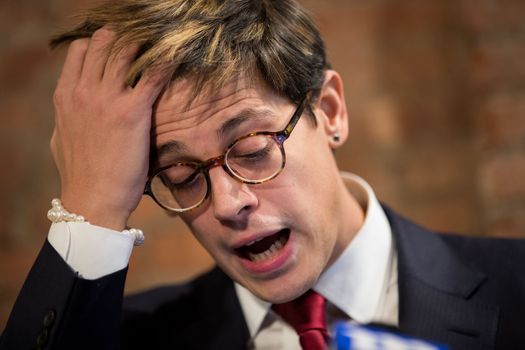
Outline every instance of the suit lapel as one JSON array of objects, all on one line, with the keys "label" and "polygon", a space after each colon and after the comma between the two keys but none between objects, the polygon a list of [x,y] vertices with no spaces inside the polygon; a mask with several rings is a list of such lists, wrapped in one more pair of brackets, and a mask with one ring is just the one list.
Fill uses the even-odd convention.
[{"label": "suit lapel", "polygon": [[125,309],[122,333],[124,349],[186,349],[213,350],[217,349],[240,350],[246,349],[249,338],[249,332],[231,279],[224,274],[219,268],[214,269],[186,284],[159,288],[125,298],[124,311]]},{"label": "suit lapel", "polygon": [[473,302],[471,298],[483,284],[486,279],[485,275],[469,266],[449,247],[439,235],[428,231],[400,217],[385,207],[395,239],[398,256],[399,315],[401,330],[422,337],[448,344],[453,349],[492,349],[495,342],[499,309],[494,306]]},{"label": "suit lapel", "polygon": [[196,338],[193,339],[193,345],[203,342],[203,345],[194,347],[201,349],[246,349],[249,338],[249,333],[239,301],[236,294],[233,282],[222,270],[216,268],[209,274],[208,281],[205,288],[199,288],[201,294],[196,297],[200,300],[198,309],[193,311],[199,315],[194,329]]}]

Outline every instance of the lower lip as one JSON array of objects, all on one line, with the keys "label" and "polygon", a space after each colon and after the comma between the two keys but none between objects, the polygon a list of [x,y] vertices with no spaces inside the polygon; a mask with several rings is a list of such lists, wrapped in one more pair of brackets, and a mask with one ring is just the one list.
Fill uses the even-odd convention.
[{"label": "lower lip", "polygon": [[276,272],[283,268],[292,255],[292,249],[293,245],[292,238],[292,233],[290,232],[288,239],[285,245],[273,256],[271,258],[256,262],[250,260],[246,258],[240,258],[241,263],[245,268],[249,272],[253,274],[262,275]]}]

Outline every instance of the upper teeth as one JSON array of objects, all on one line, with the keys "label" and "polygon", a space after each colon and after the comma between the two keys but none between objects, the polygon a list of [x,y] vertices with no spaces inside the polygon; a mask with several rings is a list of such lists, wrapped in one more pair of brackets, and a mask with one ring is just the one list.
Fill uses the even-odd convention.
[{"label": "upper teeth", "polygon": [[250,246],[256,243],[257,242],[261,241],[261,240],[265,238],[260,238],[255,240],[254,240],[250,242],[247,244],[246,245],[246,246]]}]

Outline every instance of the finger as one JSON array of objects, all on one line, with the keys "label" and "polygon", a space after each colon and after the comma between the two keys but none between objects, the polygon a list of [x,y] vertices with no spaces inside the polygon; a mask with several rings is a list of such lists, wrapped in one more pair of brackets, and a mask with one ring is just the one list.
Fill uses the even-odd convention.
[{"label": "finger", "polygon": [[117,82],[123,86],[127,87],[126,80],[127,75],[139,49],[139,44],[133,44],[135,45],[130,45],[118,51],[111,54],[106,65],[103,79],[113,84],[117,83]]},{"label": "finger", "polygon": [[90,40],[88,49],[85,57],[84,64],[82,68],[81,79],[88,84],[93,84],[98,82],[102,79],[106,63],[107,62],[110,50],[110,46],[114,39],[114,33],[106,27],[103,27],[95,31]]},{"label": "finger", "polygon": [[74,41],[69,45],[67,53],[61,73],[59,79],[59,84],[66,86],[70,86],[75,85],[78,81],[80,77],[85,57],[89,44],[89,39],[79,39]]},{"label": "finger", "polygon": [[136,85],[134,89],[134,93],[144,96],[149,103],[153,104],[163,89],[168,83],[171,77],[171,72],[157,69],[151,68],[143,72],[143,73],[139,81]]}]

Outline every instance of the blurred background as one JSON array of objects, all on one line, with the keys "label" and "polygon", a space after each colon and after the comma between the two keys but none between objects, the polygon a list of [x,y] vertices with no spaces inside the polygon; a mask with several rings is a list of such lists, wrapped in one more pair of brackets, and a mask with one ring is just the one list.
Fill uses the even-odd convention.
[{"label": "blurred background", "polygon": [[[525,20],[525,0],[323,0],[301,0],[316,20],[325,39],[332,66],[343,75],[350,116],[350,140],[337,156],[341,168],[359,174],[371,183],[379,198],[403,214],[432,229],[484,236],[525,237]],[[83,0],[0,0],[0,249],[0,330],[4,326],[17,294],[46,236],[50,224],[45,217],[52,198],[60,195],[58,177],[50,155],[48,145],[53,126],[52,95],[64,56],[64,51],[50,53],[46,46],[50,34],[75,22],[72,15],[96,2]],[[155,285],[185,280],[211,266],[212,261],[178,219],[169,218],[145,197],[129,225],[143,228],[147,236],[145,245],[135,249],[130,265],[126,292],[134,292]]]}]

